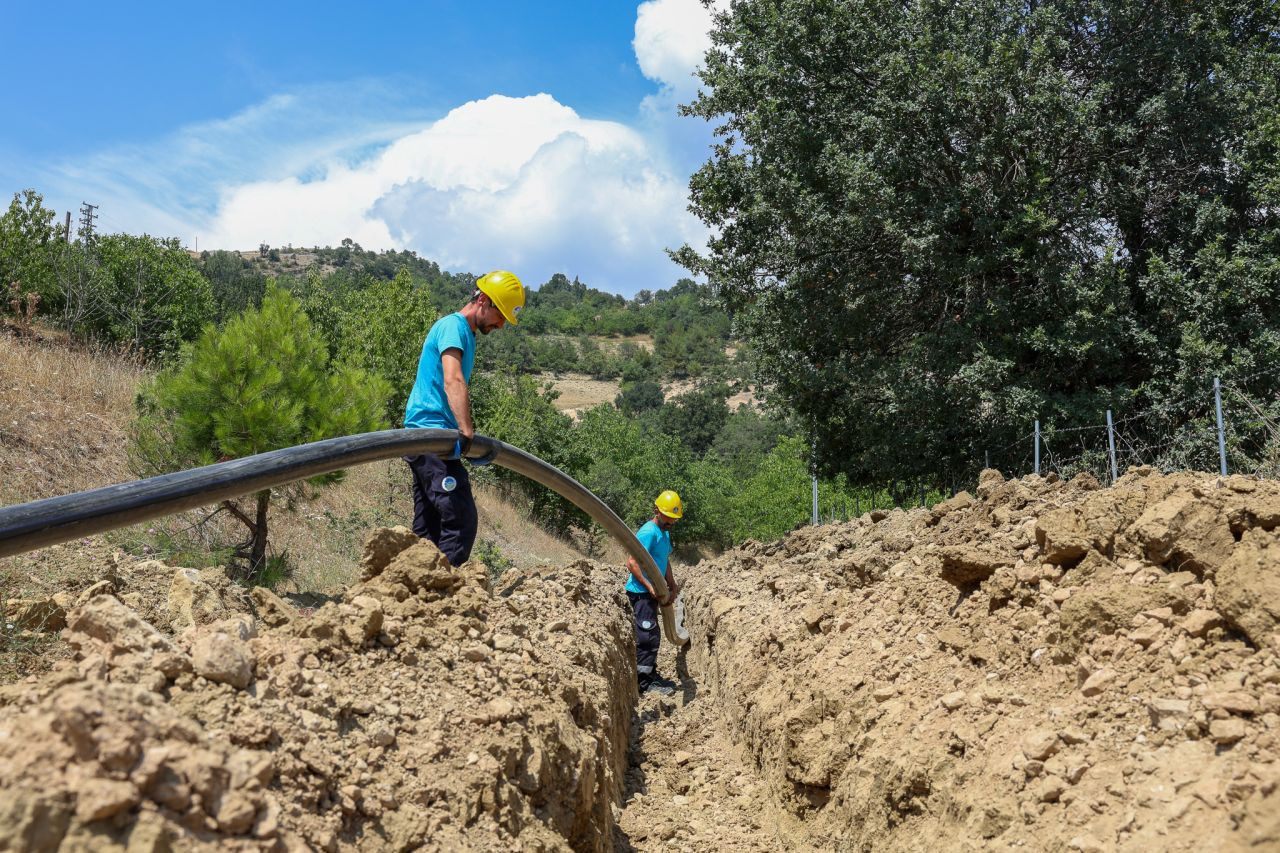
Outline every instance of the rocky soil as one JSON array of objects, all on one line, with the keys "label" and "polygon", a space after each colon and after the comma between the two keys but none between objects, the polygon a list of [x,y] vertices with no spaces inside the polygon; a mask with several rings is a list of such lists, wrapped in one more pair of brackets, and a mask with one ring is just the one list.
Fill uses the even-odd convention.
[{"label": "rocky soil", "polygon": [[[132,578],[165,578],[166,589],[131,589],[123,577],[106,578],[66,612],[64,635],[78,653],[43,679],[12,685],[0,692],[0,849],[41,850],[284,849],[609,850],[634,697],[633,641],[618,584],[590,564],[514,577],[502,596],[488,588],[483,564],[454,571],[434,547],[397,528],[380,531],[366,545],[362,580],[342,596],[307,613],[260,588],[247,597],[212,573],[152,565],[132,568]],[[59,602],[10,603],[9,610],[55,607]]]},{"label": "rocky soil", "polygon": [[664,647],[660,667],[679,684],[674,696],[635,695],[631,630],[618,567],[581,562],[561,569],[510,572],[491,590],[483,565],[456,570],[402,529],[378,531],[367,544],[360,582],[335,599],[301,609],[261,589],[248,595],[212,570],[175,569],[158,563],[106,566],[103,580],[77,595],[6,603],[7,617],[61,630],[76,654],[48,675],[0,689],[0,849],[149,849],[732,850],[738,853],[790,850],[1280,850],[1280,484],[1241,477],[1165,475],[1138,468],[1105,490],[1089,477],[1010,480],[985,471],[976,489],[930,509],[871,513],[847,524],[801,529],[779,543],[752,543],[683,571],[689,648]]},{"label": "rocky soil", "polygon": [[721,725],[769,796],[800,831],[778,847],[854,850],[1012,849],[1104,851],[1280,849],[1280,504],[1280,485],[1241,477],[1163,476],[1139,468],[1106,490],[1085,475],[1065,484],[1054,477],[1006,481],[995,471],[984,472],[975,496],[963,493],[931,510],[871,514],[849,524],[800,530],[779,544],[752,543],[685,573],[691,671]]}]

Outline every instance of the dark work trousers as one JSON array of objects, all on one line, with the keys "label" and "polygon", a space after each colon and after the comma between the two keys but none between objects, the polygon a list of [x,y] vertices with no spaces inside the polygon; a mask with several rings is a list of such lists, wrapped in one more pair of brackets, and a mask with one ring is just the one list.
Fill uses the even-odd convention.
[{"label": "dark work trousers", "polygon": [[432,455],[404,457],[413,474],[414,517],[413,530],[418,537],[432,540],[454,567],[459,566],[469,558],[477,531],[478,515],[467,471],[460,460],[444,460]]},{"label": "dark work trousers", "polygon": [[636,635],[637,659],[637,673],[639,685],[642,690],[653,680],[657,673],[656,666],[661,637],[659,622],[659,610],[657,600],[647,593],[626,592],[633,609]]}]

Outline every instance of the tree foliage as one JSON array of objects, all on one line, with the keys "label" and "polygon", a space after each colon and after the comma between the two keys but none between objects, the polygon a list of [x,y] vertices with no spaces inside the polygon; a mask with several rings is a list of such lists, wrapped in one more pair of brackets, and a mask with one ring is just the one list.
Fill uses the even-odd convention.
[{"label": "tree foliage", "polygon": [[623,383],[614,403],[621,412],[629,416],[635,416],[660,409],[664,403],[664,394],[661,384],[651,379],[640,379],[635,381]]},{"label": "tree foliage", "polygon": [[111,234],[94,241],[93,247],[103,274],[96,308],[83,322],[96,337],[114,343],[122,343],[148,356],[163,357],[175,354],[184,342],[193,339],[214,316],[213,292],[208,280],[199,273],[193,261],[175,239],[159,239],[144,235]]},{"label": "tree foliage", "polygon": [[700,387],[677,396],[660,407],[655,414],[657,425],[662,432],[683,444],[695,458],[702,458],[723,430],[729,415],[727,404],[728,388],[722,384],[713,384]]},{"label": "tree foliage", "polygon": [[[705,91],[686,111],[718,123],[720,142],[691,182],[693,209],[716,233],[706,254],[676,253],[689,268],[706,274],[752,344],[761,370],[814,437],[821,467],[861,481],[953,481],[980,468],[985,452],[1018,439],[1037,416],[1051,429],[1100,422],[1104,409],[1160,411],[1140,427],[1154,436],[1191,436],[1200,426],[1213,375],[1239,378],[1260,396],[1278,386],[1274,372],[1245,381],[1280,354],[1280,120],[1280,8],[1268,0],[1088,0],[883,3],[876,0],[742,0],[717,19],[704,75]],[[1237,453],[1256,453],[1262,433],[1238,435]],[[1212,445],[1200,441],[1185,462],[1204,465]]]},{"label": "tree foliage", "polygon": [[7,293],[11,285],[16,284],[20,293],[35,293],[46,306],[51,303],[56,292],[55,263],[57,250],[64,245],[59,239],[54,220],[56,214],[43,206],[42,195],[29,189],[14,195],[6,211],[0,218],[0,289]]},{"label": "tree foliage", "polygon": [[403,417],[404,407],[415,378],[424,339],[437,317],[424,289],[416,285],[407,269],[401,268],[390,281],[375,281],[350,295],[338,321],[338,352],[341,359],[385,379],[393,390],[387,403],[390,420],[397,421]]},{"label": "tree foliage", "polygon": [[[519,447],[564,470],[573,469],[573,449],[570,442],[572,420],[555,408],[556,393],[549,384],[539,383],[531,377],[514,373],[484,373],[476,372],[470,385],[473,415],[482,433]],[[533,517],[547,529],[560,534],[585,523],[585,516],[557,494],[518,474],[493,466],[477,476],[499,482],[526,497]]]},{"label": "tree foliage", "polygon": [[[177,363],[159,374],[140,394],[133,436],[133,458],[143,473],[176,470],[324,439],[382,428],[389,387],[384,380],[359,369],[331,361],[325,341],[313,329],[297,301],[284,290],[271,289],[259,309],[251,309],[228,321],[222,329],[209,325],[196,342],[185,349]],[[242,550],[253,572],[262,568],[267,546],[267,511],[272,490],[259,491],[251,514],[230,503],[226,507],[247,526],[250,538]],[[341,472],[312,480],[318,484],[336,482]]]},{"label": "tree foliage", "polygon": [[250,308],[258,308],[265,293],[267,281],[265,276],[237,252],[221,250],[202,253],[200,270],[209,281],[215,306],[215,321],[220,323]]}]

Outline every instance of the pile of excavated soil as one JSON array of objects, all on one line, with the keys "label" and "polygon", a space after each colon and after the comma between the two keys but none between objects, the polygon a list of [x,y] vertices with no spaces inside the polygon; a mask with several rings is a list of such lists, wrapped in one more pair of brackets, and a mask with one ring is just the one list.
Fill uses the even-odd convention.
[{"label": "pile of excavated soil", "polygon": [[[686,572],[686,617],[692,640],[688,666],[700,690],[696,702],[675,710],[662,730],[707,724],[706,703],[753,774],[754,797],[793,818],[775,848],[1125,850],[1280,849],[1280,530],[1280,484],[1239,477],[1165,476],[1137,468],[1107,490],[1085,475],[1068,483],[1035,476],[1007,482],[995,471],[984,472],[975,498],[965,492],[934,508],[871,514],[846,525],[802,529],[778,544],[750,544]],[[697,786],[662,803],[677,824],[724,799],[714,786]],[[688,758],[705,775],[730,762],[714,754]],[[642,848],[689,846],[687,833]],[[730,794],[740,794],[745,782],[732,772]]]},{"label": "pile of excavated soil", "polygon": [[249,600],[214,574],[153,564],[110,579],[66,611],[64,636],[78,653],[47,676],[0,690],[0,850],[324,849],[601,850],[610,848],[635,694],[631,627],[616,579],[588,563],[536,573],[509,573],[501,596],[489,589],[483,564],[454,570],[432,545],[401,529],[378,531],[367,544],[361,580],[341,597],[307,613],[259,588]]}]

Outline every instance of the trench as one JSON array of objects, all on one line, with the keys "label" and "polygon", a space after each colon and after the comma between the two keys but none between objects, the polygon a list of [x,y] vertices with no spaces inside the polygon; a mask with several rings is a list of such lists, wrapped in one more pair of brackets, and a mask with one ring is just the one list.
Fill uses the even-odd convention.
[{"label": "trench", "polygon": [[[612,769],[621,780],[621,808],[613,804],[613,847],[620,850],[679,849],[781,850],[795,847],[780,832],[750,768],[718,725],[714,697],[699,688],[699,674],[690,670],[688,633],[676,625],[672,606],[662,607],[662,667],[679,685],[674,696],[646,695],[637,700],[623,765]],[[0,509],[0,557],[28,551],[365,462],[425,452],[443,456],[453,451],[458,434],[447,430],[390,430],[312,443],[186,471]],[[470,451],[471,458],[492,462],[539,482],[574,503],[613,536],[634,556],[660,595],[666,593],[665,579],[627,526],[598,498],[564,473],[515,447],[477,435]],[[630,692],[610,684],[611,705]],[[591,724],[578,718],[582,705],[574,709],[575,722],[587,730]],[[339,735],[351,735],[352,722],[344,720]],[[617,652],[624,657],[631,649],[625,641]],[[611,763],[619,763],[619,752],[612,749]]]},{"label": "trench", "polygon": [[691,646],[673,647],[664,644],[659,653],[659,668],[675,685],[673,695],[643,694],[638,698],[630,735],[622,805],[614,831],[614,851],[654,851],[741,851],[763,853],[810,849],[801,824],[776,806],[744,749],[727,733],[714,689],[706,685],[705,672]]},{"label": "trench", "polygon": [[[395,562],[363,579],[338,604],[257,639],[270,653],[255,678],[276,692],[216,691],[146,669],[148,650],[95,664],[111,675],[88,685],[65,683],[32,712],[0,725],[35,744],[50,740],[47,720],[68,690],[124,718],[140,706],[128,694],[130,666],[156,691],[183,694],[209,748],[233,752],[218,734],[248,708],[275,721],[275,733],[311,771],[309,789],[281,771],[269,790],[248,786],[260,824],[273,797],[311,796],[318,814],[302,814],[292,827],[322,848],[377,847],[380,838],[440,849],[712,850],[1197,849],[1209,837],[1223,849],[1280,849],[1280,620],[1258,591],[1273,583],[1280,485],[1137,471],[1110,487],[1035,477],[1007,481],[987,470],[977,489],[931,509],[881,513],[829,527],[798,529],[780,542],[746,544],[686,571],[687,636],[665,615],[660,667],[678,686],[673,696],[634,695],[632,638],[618,570],[586,563],[536,574],[508,597],[487,588],[475,568],[453,571],[419,542],[399,545],[417,564]],[[215,500],[348,465],[413,452],[449,453],[456,433],[388,430],[0,511],[0,553],[12,553]],[[309,758],[297,718],[335,727],[353,757],[398,773],[405,753],[417,755],[416,799],[404,803],[396,791],[359,802],[348,765]],[[600,521],[663,587],[655,566],[619,519],[572,479],[514,448],[478,438],[475,452],[545,483]],[[20,769],[18,795],[51,775],[62,799],[17,801],[28,830],[89,776],[11,760],[17,738],[0,736],[0,767]],[[347,692],[339,711],[360,717],[356,726],[337,726],[331,702],[296,702],[290,690],[318,679]],[[1104,518],[1113,532],[1106,548],[1068,549],[1081,518]],[[394,689],[415,695],[391,712],[368,705],[366,694]],[[206,815],[221,832],[245,834],[235,815]],[[158,731],[173,731],[173,712],[154,705]],[[1215,571],[1179,571],[1186,554]],[[182,662],[185,646],[165,651],[166,666]],[[318,665],[297,649],[302,641],[320,650]],[[397,628],[377,633],[373,612]],[[441,793],[442,780],[457,780],[459,793]],[[337,827],[308,829],[306,821],[322,819]]]}]

